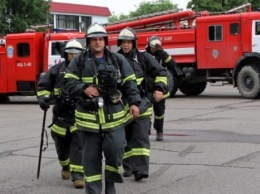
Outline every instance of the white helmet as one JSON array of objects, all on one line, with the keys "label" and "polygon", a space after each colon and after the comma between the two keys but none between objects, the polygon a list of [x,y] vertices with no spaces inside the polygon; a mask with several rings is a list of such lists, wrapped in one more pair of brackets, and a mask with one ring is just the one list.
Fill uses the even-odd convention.
[{"label": "white helmet", "polygon": [[152,36],[151,36],[148,42],[149,46],[153,48],[157,47],[161,47],[162,43],[161,39],[156,35]]},{"label": "white helmet", "polygon": [[91,25],[90,25],[88,29],[87,28],[87,32],[86,36],[87,38],[96,37],[107,37],[107,32],[105,28],[102,25],[95,23]]},{"label": "white helmet", "polygon": [[78,41],[74,39],[72,40],[70,40],[66,45],[64,51],[67,53],[76,53],[74,54],[80,53],[84,50],[81,43]]},{"label": "white helmet", "polygon": [[108,44],[107,32],[106,30],[102,25],[95,23],[91,25],[90,25],[87,30],[86,34],[87,44],[88,46],[89,41],[87,41],[91,38],[105,37],[103,38],[105,38],[105,42],[107,46]]},{"label": "white helmet", "polygon": [[132,40],[133,42],[133,48],[136,48],[137,43],[137,39],[135,31],[129,27],[127,27],[122,30],[121,31],[119,34],[117,44],[118,48],[122,43],[122,40]]}]

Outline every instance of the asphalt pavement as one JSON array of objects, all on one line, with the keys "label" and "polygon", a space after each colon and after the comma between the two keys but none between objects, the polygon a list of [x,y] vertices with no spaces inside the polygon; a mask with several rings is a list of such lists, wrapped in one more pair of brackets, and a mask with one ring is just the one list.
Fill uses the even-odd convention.
[{"label": "asphalt pavement", "polygon": [[[176,97],[167,100],[167,107],[165,117],[164,142],[155,142],[155,132],[152,128],[150,137],[151,143],[150,173],[149,178],[136,183],[133,177],[125,178],[123,184],[116,184],[117,194],[256,194],[260,193],[260,118],[260,101],[243,99],[235,88],[231,86],[212,86],[208,85],[204,93],[196,97],[187,97],[178,92]],[[60,179],[60,170],[54,145],[48,127],[48,148],[42,155],[40,178],[36,179],[43,112],[39,107],[35,97],[12,97],[10,103],[0,105],[0,194],[75,194],[86,193],[81,189],[74,189],[71,181]],[[51,123],[51,112],[47,111],[47,117],[46,126]]]}]

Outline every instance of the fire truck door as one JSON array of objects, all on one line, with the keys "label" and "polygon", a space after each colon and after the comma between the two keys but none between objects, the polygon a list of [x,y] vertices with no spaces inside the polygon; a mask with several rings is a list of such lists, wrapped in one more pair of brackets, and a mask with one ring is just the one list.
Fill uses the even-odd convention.
[{"label": "fire truck door", "polygon": [[[15,60],[14,60],[16,68],[15,72],[16,74],[16,78],[22,80],[27,79],[25,78],[30,79],[29,77],[31,77],[28,75],[35,75],[34,71],[33,73],[32,59],[31,55],[33,55],[32,50],[34,49],[30,49],[32,46],[33,45],[29,43],[31,42],[23,41],[25,42],[18,43],[16,46],[16,50],[14,50],[14,56]],[[27,74],[26,76],[24,75]]]},{"label": "fire truck door", "polygon": [[260,21],[258,21],[254,20],[252,25],[252,52],[256,52],[260,53]]},{"label": "fire truck door", "polygon": [[23,40],[19,39],[11,39],[7,45],[7,61],[8,67],[7,71],[10,76],[8,76],[8,87],[10,92],[14,92],[22,90],[24,90],[22,86],[20,85],[28,85],[27,83],[36,79],[35,73],[35,69],[33,65],[33,61],[32,60],[34,55],[35,55],[33,51],[38,49],[34,49],[32,45],[33,45],[33,40],[29,38],[28,39],[24,38]]},{"label": "fire truck door", "polygon": [[218,68],[222,67],[224,68],[226,64],[226,42],[224,39],[224,32],[223,25],[217,24],[213,24],[215,25],[208,25],[208,26],[207,30],[208,34],[207,40],[205,45],[206,63],[207,68]]}]

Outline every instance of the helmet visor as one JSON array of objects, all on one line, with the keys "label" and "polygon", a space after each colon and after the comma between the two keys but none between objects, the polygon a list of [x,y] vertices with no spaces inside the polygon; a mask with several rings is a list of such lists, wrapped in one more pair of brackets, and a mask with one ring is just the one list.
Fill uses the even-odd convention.
[{"label": "helmet visor", "polygon": [[72,49],[74,48],[70,49],[66,49],[65,51],[66,53],[70,53],[77,54],[82,52],[82,50],[76,49]]}]

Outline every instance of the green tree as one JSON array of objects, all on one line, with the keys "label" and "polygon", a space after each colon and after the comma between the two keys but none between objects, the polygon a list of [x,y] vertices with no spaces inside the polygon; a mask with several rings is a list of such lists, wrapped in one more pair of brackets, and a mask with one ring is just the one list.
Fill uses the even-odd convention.
[{"label": "green tree", "polygon": [[4,33],[5,29],[9,28],[8,27],[8,24],[4,21],[6,21],[5,10],[7,9],[6,5],[7,6],[5,1],[0,1],[0,22],[1,20],[0,25],[0,35],[4,35]]},{"label": "green tree", "polygon": [[172,4],[170,0],[156,0],[158,1],[144,2],[140,3],[136,11],[131,11],[129,16],[131,17],[135,17],[145,15],[154,13],[162,11],[173,10],[173,9],[177,10],[177,4]]},{"label": "green tree", "polygon": [[0,5],[0,20],[1,22],[0,35],[4,35],[8,33],[16,33],[23,32],[32,25],[34,25],[45,24],[50,17],[50,12],[49,12],[51,0],[18,0],[20,1],[14,0],[1,0]]},{"label": "green tree", "polygon": [[253,12],[254,11],[258,11],[256,10],[260,8],[260,0],[250,0],[247,2],[251,3],[252,7]]},{"label": "green tree", "polygon": [[173,10],[173,9],[177,10],[177,4],[172,4],[170,0],[159,0],[155,1],[143,2],[138,5],[136,10],[135,11],[131,11],[129,15],[122,14],[118,15],[114,15],[109,18],[109,22],[113,22],[112,23],[117,21],[122,20],[129,18],[150,14],[162,11]]},{"label": "green tree", "polygon": [[129,18],[129,16],[124,14],[117,15],[113,14],[110,18],[109,16],[109,22],[114,23],[121,20],[125,20],[125,19]]},{"label": "green tree", "polygon": [[198,12],[200,11],[207,10],[211,12],[224,12],[236,7],[244,4],[249,2],[250,3],[252,4],[252,10],[257,10],[255,9],[260,8],[260,0],[192,0],[188,2],[187,7],[189,9],[191,9]]}]

